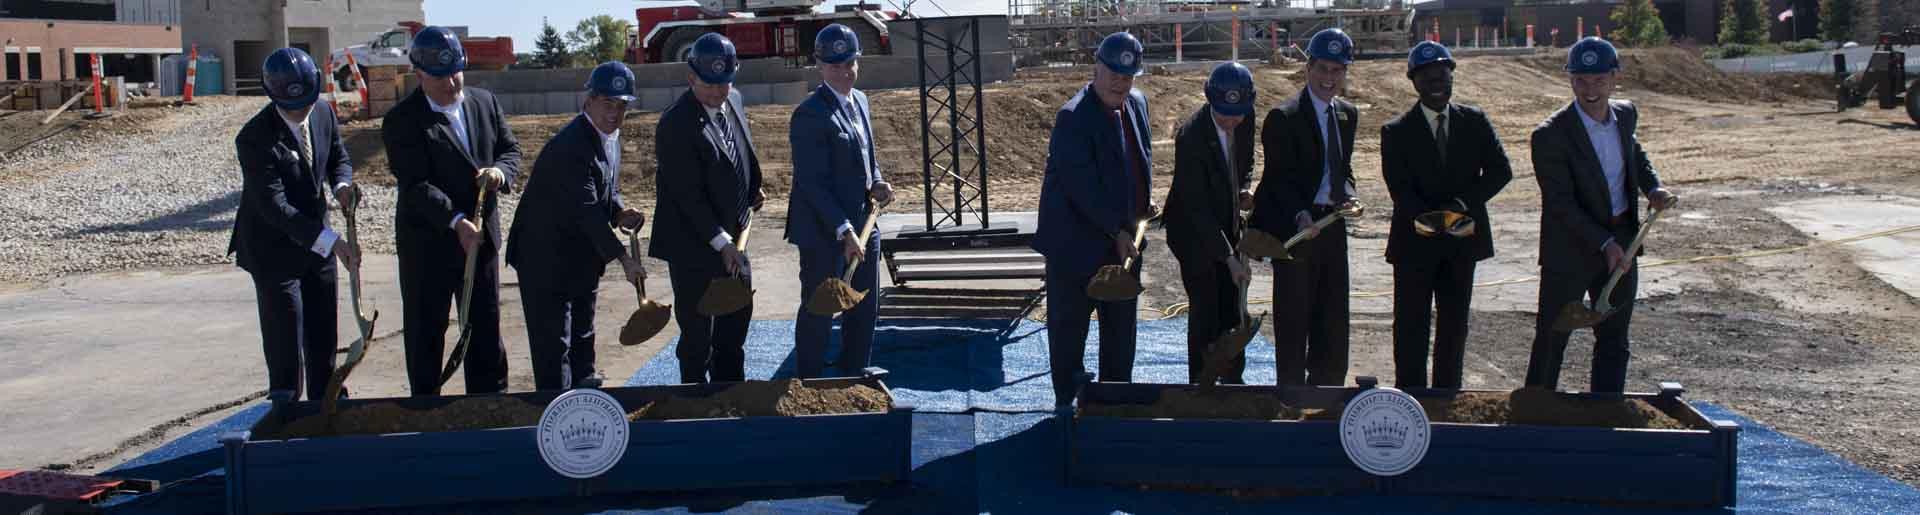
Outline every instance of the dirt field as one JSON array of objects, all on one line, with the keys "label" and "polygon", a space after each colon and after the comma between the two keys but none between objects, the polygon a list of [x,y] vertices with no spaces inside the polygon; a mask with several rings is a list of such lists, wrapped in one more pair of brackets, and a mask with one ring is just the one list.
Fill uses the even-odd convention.
[{"label": "dirt field", "polygon": [[[1654,291],[1635,310],[1630,388],[1645,391],[1657,381],[1681,381],[1689,388],[1688,398],[1713,401],[1911,485],[1920,486],[1920,429],[1912,425],[1920,390],[1920,302],[1859,266],[1845,248],[1827,248],[1758,259],[1681,265],[1673,275],[1643,280],[1642,291]],[[1679,51],[1628,52],[1620,95],[1641,105],[1641,138],[1667,185],[1682,196],[1684,212],[1663,223],[1649,247],[1650,257],[1687,258],[1796,246],[1834,235],[1802,233],[1768,210],[1791,202],[1841,198],[1870,203],[1920,197],[1920,163],[1912,151],[1920,135],[1899,111],[1866,109],[1833,114],[1826,79],[1810,76],[1729,76]],[[1528,131],[1570,100],[1558,54],[1527,57],[1464,58],[1457,73],[1455,100],[1487,109],[1513,161],[1516,178],[1493,202],[1493,226],[1502,257],[1522,256],[1532,248],[1540,202],[1528,156]],[[1035,209],[1053,111],[1083,85],[1090,71],[1073,68],[1021,72],[1015,81],[987,87],[987,145],[995,209]],[[1355,247],[1385,238],[1387,194],[1379,177],[1378,126],[1409,108],[1413,94],[1397,60],[1356,63],[1347,96],[1361,108],[1361,129],[1353,159],[1361,197],[1377,207],[1349,230]],[[1477,297],[1468,350],[1467,383],[1474,388],[1511,389],[1523,381],[1535,316],[1528,299],[1521,309]],[[920,205],[918,103],[908,90],[872,93],[880,159],[906,210]],[[1174,125],[1200,107],[1203,71],[1163,73],[1157,69],[1137,82],[1153,106],[1157,199],[1170,183]],[[790,106],[756,106],[748,109],[772,199],[762,219],[782,217],[790,173],[785,135]],[[47,136],[20,122],[34,113],[0,113],[1,152],[28,154],[81,137],[137,136],[139,124],[93,125]],[[631,114],[624,137],[629,158],[622,173],[625,198],[644,207],[652,203],[652,135],[657,113]],[[1389,315],[1355,310],[1352,373],[1392,377]],[[379,146],[377,121],[349,126],[351,151],[362,182],[391,184]],[[1257,65],[1258,103],[1262,110],[1299,93],[1300,69]],[[511,120],[530,167],[539,148],[570,116],[521,116]],[[1177,277],[1164,251],[1148,252],[1149,298],[1181,299]],[[1569,351],[1562,389],[1585,389],[1592,337],[1580,332]],[[0,156],[0,185],[10,188],[66,170],[8,167],[18,156]],[[77,263],[59,269],[60,275],[119,268],[112,263]],[[216,250],[203,250],[185,260],[205,264],[220,263]],[[1378,253],[1355,252],[1351,260],[1379,265]],[[56,216],[0,211],[8,219]],[[210,163],[212,173],[232,173],[230,163]],[[1383,283],[1377,278],[1355,277],[1356,286]],[[1272,279],[1261,269],[1255,283]]]}]

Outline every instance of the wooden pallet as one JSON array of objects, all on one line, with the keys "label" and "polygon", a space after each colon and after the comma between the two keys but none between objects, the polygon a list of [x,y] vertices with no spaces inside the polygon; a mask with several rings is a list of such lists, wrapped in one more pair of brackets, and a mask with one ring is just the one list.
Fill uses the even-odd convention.
[{"label": "wooden pallet", "polygon": [[97,505],[115,494],[125,493],[138,494],[151,493],[161,489],[161,484],[155,481],[95,476],[37,470],[21,471],[0,469],[0,513],[99,513]]}]

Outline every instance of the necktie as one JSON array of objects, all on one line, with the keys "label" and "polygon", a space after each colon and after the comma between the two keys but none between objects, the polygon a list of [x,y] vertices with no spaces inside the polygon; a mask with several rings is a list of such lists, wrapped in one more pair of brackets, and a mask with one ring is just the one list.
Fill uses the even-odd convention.
[{"label": "necktie", "polygon": [[736,162],[734,143],[726,118],[726,112],[723,108],[713,117],[713,121],[721,141],[723,142],[723,151],[728,158]]},{"label": "necktie", "polygon": [[307,165],[310,170],[313,166],[313,150],[311,142],[311,131],[308,123],[303,122],[299,125],[300,131],[297,138],[301,146],[301,155],[303,162]]},{"label": "necktie", "polygon": [[850,97],[844,105],[843,111],[852,123],[854,130],[853,136],[857,143],[862,166],[862,171],[866,187],[871,188],[875,180],[868,154],[869,136],[867,121],[859,110],[858,106]]},{"label": "necktie", "polygon": [[1436,125],[1435,140],[1437,146],[1440,159],[1443,164],[1447,161],[1448,145],[1449,138],[1448,129],[1446,122],[1447,118],[1445,113],[1443,112],[1438,114],[1435,121]]},{"label": "necktie", "polygon": [[1330,177],[1329,186],[1329,199],[1336,207],[1343,204],[1350,199],[1346,187],[1348,180],[1343,162],[1345,157],[1342,152],[1343,148],[1341,144],[1341,130],[1335,115],[1338,106],[1328,105],[1325,125],[1327,134],[1325,154]]}]

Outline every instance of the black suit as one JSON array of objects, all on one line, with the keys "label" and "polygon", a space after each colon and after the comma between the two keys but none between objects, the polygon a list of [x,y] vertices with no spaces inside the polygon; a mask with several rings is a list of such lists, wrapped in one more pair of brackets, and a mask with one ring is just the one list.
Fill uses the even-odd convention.
[{"label": "black suit", "polygon": [[[1551,326],[1565,304],[1598,295],[1609,275],[1603,248],[1610,238],[1624,250],[1639,229],[1639,195],[1661,188],[1660,178],[1635,136],[1637,110],[1631,102],[1613,101],[1610,109],[1618,135],[1626,209],[1617,215],[1612,212],[1610,189],[1598,153],[1574,103],[1551,116],[1532,132],[1532,156],[1542,201],[1540,249],[1542,272],[1535,336],[1526,385],[1556,388],[1570,333],[1554,331]],[[1594,328],[1596,338],[1590,384],[1592,392],[1623,392],[1630,352],[1628,332],[1637,286],[1637,269],[1627,272],[1611,295],[1617,312]]]},{"label": "black suit", "polygon": [[[1291,261],[1274,262],[1274,326],[1279,385],[1339,385],[1344,383],[1349,358],[1348,315],[1348,271],[1345,221],[1328,225],[1317,238],[1294,247]],[[1338,115],[1339,155],[1327,155],[1321,119],[1307,89],[1270,111],[1260,131],[1265,155],[1265,170],[1255,193],[1255,206],[1249,224],[1285,241],[1297,232],[1296,215],[1304,211],[1317,220],[1339,205],[1353,182],[1351,158],[1358,118],[1357,108],[1343,99],[1334,98],[1328,109]],[[1316,198],[1323,181],[1329,184],[1330,204],[1320,204]]]},{"label": "black suit", "polygon": [[338,134],[335,115],[326,103],[317,103],[307,118],[312,156],[303,156],[302,146],[276,107],[269,105],[246,123],[234,139],[243,177],[242,194],[228,251],[237,255],[236,264],[248,271],[254,280],[270,389],[291,392],[298,400],[303,368],[309,400],[323,393],[335,366],[333,356],[337,338],[337,281],[332,249],[319,239],[332,232],[326,225],[329,209],[326,193],[338,185],[352,183],[352,171],[346,149]]},{"label": "black suit", "polygon": [[[1234,281],[1225,260],[1238,259],[1236,249],[1246,226],[1239,210],[1239,192],[1252,184],[1254,125],[1248,116],[1231,132],[1231,162],[1222,145],[1211,108],[1203,104],[1176,133],[1174,175],[1163,218],[1169,248],[1181,266],[1181,277],[1190,303],[1188,332],[1189,382],[1197,382],[1205,366],[1204,359],[1209,343],[1241,324],[1245,313],[1245,286]],[[1240,385],[1245,362],[1243,354],[1232,363],[1222,381]]]},{"label": "black suit", "polygon": [[[1434,360],[1432,388],[1459,389],[1461,385],[1475,263],[1494,255],[1491,224],[1485,204],[1512,179],[1511,165],[1489,120],[1480,109],[1452,103],[1442,112],[1448,142],[1444,153],[1437,145],[1437,136],[1422,107],[1417,105],[1381,128],[1382,173],[1394,202],[1386,258],[1394,266],[1394,358],[1398,388],[1426,387],[1430,311],[1438,311],[1438,323],[1432,347]],[[1476,234],[1463,239],[1445,235],[1423,237],[1414,232],[1413,218],[1431,210],[1462,210],[1476,221]]]},{"label": "black suit", "polygon": [[675,319],[682,333],[676,348],[684,383],[744,381],[744,344],[753,309],[751,305],[735,313],[717,317],[701,316],[696,309],[711,280],[727,276],[723,255],[709,244],[722,231],[737,240],[757,201],[763,178],[746,121],[740,93],[732,91],[726,104],[725,135],[711,119],[704,105],[689,90],[662,114],[655,132],[657,202],[653,218],[649,255],[668,262],[674,295]]},{"label": "black suit", "polygon": [[618,190],[618,166],[605,150],[603,136],[583,114],[564,127],[542,148],[515,214],[508,240],[506,262],[518,272],[537,390],[563,390],[594,374],[594,310],[599,282],[607,264],[621,256],[626,250],[611,228],[624,206]]},{"label": "black suit", "polygon": [[[457,214],[472,219],[484,215],[486,236],[479,248],[469,315],[473,333],[464,365],[467,393],[497,392],[506,389],[506,357],[499,329],[499,283],[498,250],[501,244],[497,211],[498,195],[510,194],[519,168],[520,146],[505,123],[505,116],[490,91],[466,87],[460,110],[472,152],[463,149],[448,117],[431,109],[425,93],[417,89],[388,112],[384,119],[383,140],[398,186],[396,237],[403,302],[406,358],[412,396],[438,395],[449,310],[464,286],[465,255],[452,228]],[[506,174],[505,184],[481,206],[475,205],[479,188],[474,177],[479,169],[496,166]]]}]

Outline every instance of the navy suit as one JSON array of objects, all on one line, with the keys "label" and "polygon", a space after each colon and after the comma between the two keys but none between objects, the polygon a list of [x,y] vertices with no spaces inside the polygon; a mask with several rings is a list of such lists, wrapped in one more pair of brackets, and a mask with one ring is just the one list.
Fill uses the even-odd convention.
[{"label": "navy suit", "polygon": [[[467,393],[497,393],[507,387],[507,361],[499,326],[499,281],[498,250],[501,245],[498,210],[499,195],[511,194],[519,170],[520,146],[505,122],[505,116],[492,94],[482,89],[466,87],[460,109],[471,152],[461,146],[448,117],[432,110],[425,93],[417,88],[384,116],[382,136],[398,191],[395,234],[404,311],[404,339],[411,396],[437,396],[450,308],[463,289],[466,256],[452,228],[456,215],[463,214],[476,224],[484,216],[486,236],[476,250],[478,257],[469,314],[473,332],[464,364]],[[478,169],[497,166],[507,176],[504,185],[481,206],[474,205],[479,188],[474,179]]]},{"label": "navy suit", "polygon": [[536,387],[540,390],[564,390],[594,374],[594,311],[599,283],[607,264],[626,252],[612,228],[624,206],[618,188],[618,166],[606,152],[600,133],[583,114],[564,127],[542,148],[518,206],[508,240],[506,262],[518,272]]},{"label": "navy suit", "polygon": [[339,135],[334,113],[326,103],[317,103],[307,117],[313,156],[302,156],[302,147],[275,106],[268,106],[244,125],[234,141],[243,178],[241,199],[228,251],[237,255],[236,264],[249,272],[254,281],[270,390],[291,391],[298,400],[303,368],[308,399],[323,393],[334,368],[334,350],[337,343],[337,278],[332,249],[312,250],[326,229],[329,207],[325,192],[353,179],[347,151]]},{"label": "navy suit", "polygon": [[[867,95],[855,89],[848,92],[854,108],[843,108],[839,96],[823,83],[809,98],[795,108],[791,119],[789,137],[793,153],[794,178],[785,236],[800,252],[801,307],[796,316],[795,348],[798,374],[804,379],[823,376],[827,342],[831,334],[832,318],[811,314],[803,304],[827,278],[840,278],[847,265],[839,232],[844,223],[856,238],[872,208],[867,195],[872,186],[883,183],[875,155]],[[851,284],[855,289],[870,292],[865,299],[842,316],[842,350],[837,363],[841,376],[857,376],[870,362],[872,340],[878,312],[877,267],[880,237],[870,237],[866,245],[866,256],[856,269]]]},{"label": "navy suit", "polygon": [[682,334],[676,347],[683,383],[744,381],[744,344],[753,309],[751,305],[734,313],[718,317],[701,316],[696,309],[711,280],[727,276],[723,255],[709,244],[722,231],[737,239],[759,199],[762,174],[747,125],[741,96],[737,90],[731,92],[726,105],[725,134],[690,90],[661,114],[655,134],[657,201],[653,217],[649,255],[668,262],[674,296],[675,320]]},{"label": "navy suit", "polygon": [[[1119,265],[1123,259],[1113,251],[1115,233],[1131,238],[1136,221],[1146,212],[1145,197],[1151,190],[1151,136],[1146,98],[1137,89],[1130,92],[1124,103],[1124,127],[1089,85],[1059,108],[1051,135],[1033,248],[1045,257],[1049,353],[1057,405],[1070,403],[1082,373],[1090,313],[1097,308],[1100,315],[1099,381],[1130,382],[1134,354],[1137,300],[1100,302],[1089,299],[1084,290],[1095,272],[1103,265]],[[1131,271],[1138,277],[1141,262],[1136,258]]]},{"label": "navy suit", "polygon": [[[1461,388],[1475,264],[1493,255],[1492,224],[1485,205],[1513,178],[1509,160],[1485,112],[1470,106],[1450,103],[1444,111],[1447,143],[1444,153],[1436,144],[1436,133],[1418,104],[1381,128],[1382,173],[1393,201],[1390,231],[1385,256],[1394,269],[1394,313],[1393,332],[1396,384],[1400,389],[1426,387],[1430,313],[1438,312],[1431,348],[1433,359],[1431,387],[1442,389]],[[1443,235],[1424,237],[1415,232],[1413,220],[1423,213],[1440,209],[1463,210],[1476,221],[1476,233],[1466,239]]]},{"label": "navy suit", "polygon": [[[1293,260],[1274,263],[1274,328],[1278,385],[1341,385],[1345,380],[1349,360],[1348,309],[1349,270],[1347,261],[1346,222],[1329,224],[1319,236],[1290,250]],[[1255,192],[1255,207],[1249,225],[1284,241],[1299,231],[1295,221],[1298,212],[1307,211],[1315,220],[1331,213],[1334,206],[1316,205],[1317,193],[1323,181],[1330,183],[1330,197],[1337,197],[1352,181],[1351,159],[1358,118],[1357,108],[1336,96],[1328,108],[1338,115],[1339,156],[1328,156],[1321,128],[1323,116],[1318,114],[1305,87],[1298,96],[1271,109],[1260,131],[1266,168]],[[1331,157],[1332,175],[1327,172]]]},{"label": "navy suit", "polygon": [[[1552,324],[1563,306],[1590,296],[1597,297],[1610,275],[1602,248],[1610,237],[1624,250],[1640,228],[1639,196],[1662,187],[1657,173],[1635,135],[1637,108],[1626,101],[1611,101],[1611,112],[1619,137],[1626,208],[1617,218],[1612,213],[1609,188],[1599,157],[1574,103],[1550,117],[1532,132],[1532,158],[1541,192],[1540,261],[1542,269],[1535,335],[1525,384],[1556,389],[1570,332],[1553,331]],[[1594,328],[1595,337],[1590,384],[1591,392],[1623,392],[1630,355],[1629,327],[1637,288],[1637,266],[1625,274],[1611,295],[1616,312]]]}]

